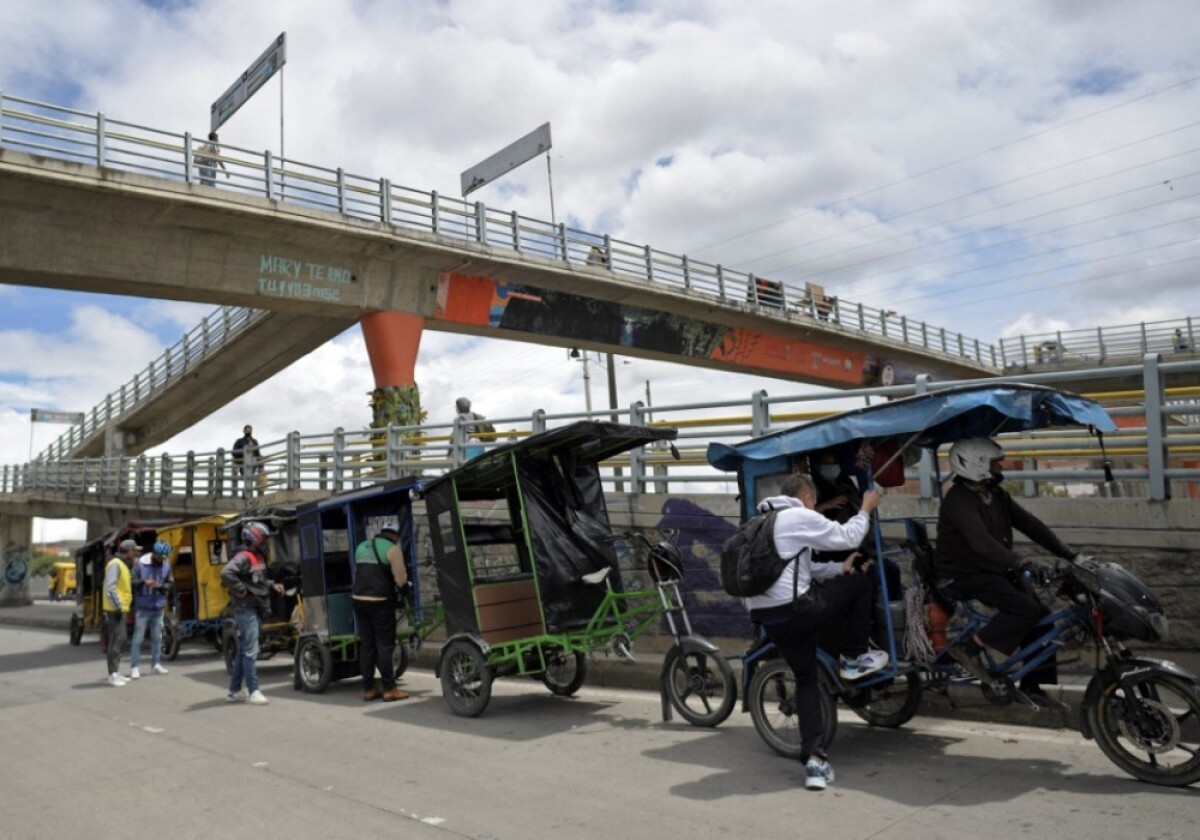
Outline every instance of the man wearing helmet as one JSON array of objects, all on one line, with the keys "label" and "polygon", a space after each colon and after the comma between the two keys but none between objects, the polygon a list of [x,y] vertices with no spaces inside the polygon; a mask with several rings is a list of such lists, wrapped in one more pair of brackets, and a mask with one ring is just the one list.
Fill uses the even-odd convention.
[{"label": "man wearing helmet", "polygon": [[[1003,449],[992,440],[979,438],[958,441],[950,448],[949,459],[954,485],[944,497],[939,514],[935,566],[943,582],[949,581],[961,596],[977,600],[998,611],[989,623],[964,644],[950,648],[950,654],[971,673],[982,680],[991,679],[980,654],[985,646],[1010,654],[1036,639],[1035,626],[1047,608],[1011,576],[1035,562],[1013,550],[1013,528],[1058,557],[1071,560],[1077,553],[1059,540],[1045,524],[1017,504],[1002,487],[1001,461],[1005,458]],[[1057,680],[1054,658],[1021,679],[1019,691],[1035,709],[1063,708],[1064,704],[1049,697],[1040,686]]]},{"label": "man wearing helmet", "polygon": [[162,540],[157,540],[150,551],[142,555],[134,565],[132,576],[133,601],[136,612],[134,631],[130,654],[131,668],[130,679],[140,679],[140,655],[148,624],[150,629],[151,645],[151,669],[154,674],[166,675],[168,671],[161,663],[161,647],[164,609],[168,593],[174,582],[171,567],[168,561],[172,548],[170,544]]},{"label": "man wearing helmet", "polygon": [[254,705],[265,705],[269,702],[260,690],[256,667],[261,627],[262,613],[268,609],[271,588],[281,593],[284,589],[280,583],[271,583],[268,577],[267,554],[267,540],[270,534],[268,527],[260,522],[250,521],[243,526],[241,534],[242,542],[221,573],[222,584],[230,591],[230,597],[237,634],[238,648],[233,667],[227,701],[234,702],[247,701]]}]

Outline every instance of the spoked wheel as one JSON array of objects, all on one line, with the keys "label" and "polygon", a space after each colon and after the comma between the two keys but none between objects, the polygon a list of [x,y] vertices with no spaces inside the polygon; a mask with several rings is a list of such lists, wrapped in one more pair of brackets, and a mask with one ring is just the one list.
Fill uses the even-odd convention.
[{"label": "spoked wheel", "polygon": [[317,636],[310,636],[303,639],[297,647],[294,659],[295,682],[305,693],[323,693],[331,681],[333,669],[331,651]]},{"label": "spoked wheel", "polygon": [[393,653],[393,669],[394,677],[398,679],[408,669],[410,660],[410,652],[406,640],[398,639],[396,642]]},{"label": "spoked wheel", "polygon": [[1099,747],[1119,767],[1140,780],[1166,786],[1188,786],[1200,780],[1200,695],[1192,683],[1163,672],[1147,672],[1139,678],[1130,696],[1115,678],[1102,686],[1097,703],[1088,710],[1090,726]]},{"label": "spoked wheel", "polygon": [[222,653],[228,675],[232,675],[236,658],[238,654],[238,644],[237,637],[235,632],[226,632],[223,637],[222,646]]},{"label": "spoked wheel", "polygon": [[696,726],[715,727],[728,718],[734,707],[737,697],[736,685],[729,663],[718,654],[701,651],[683,652],[677,645],[668,654],[664,664],[665,689],[673,706],[685,720]]},{"label": "spoked wheel", "polygon": [[555,650],[546,657],[546,669],[540,676],[541,681],[555,696],[573,696],[586,681],[588,669],[587,656],[580,652],[568,652]]},{"label": "spoked wheel", "polygon": [[921,702],[921,683],[916,673],[907,673],[896,678],[843,696],[848,706],[863,720],[874,726],[896,728],[908,722],[916,714]]},{"label": "spoked wheel", "polygon": [[70,620],[69,641],[72,646],[78,646],[81,642],[84,630],[82,620],[77,613],[73,613]]},{"label": "spoked wheel", "polygon": [[180,636],[178,625],[172,620],[164,619],[162,632],[161,647],[161,654],[163,658],[169,661],[174,661],[179,655],[182,640]]},{"label": "spoked wheel", "polygon": [[[786,757],[798,759],[801,755],[801,735],[797,710],[796,690],[794,676],[790,667],[783,659],[773,659],[760,665],[751,681],[748,694],[751,717],[758,733],[773,750]],[[834,739],[837,730],[836,697],[830,681],[823,671],[819,673],[819,692],[823,729],[822,748],[827,749]]]},{"label": "spoked wheel", "polygon": [[477,645],[464,639],[458,639],[450,643],[442,659],[441,680],[443,697],[455,715],[473,717],[482,713],[490,700],[493,677],[492,669],[486,664],[484,655]]}]

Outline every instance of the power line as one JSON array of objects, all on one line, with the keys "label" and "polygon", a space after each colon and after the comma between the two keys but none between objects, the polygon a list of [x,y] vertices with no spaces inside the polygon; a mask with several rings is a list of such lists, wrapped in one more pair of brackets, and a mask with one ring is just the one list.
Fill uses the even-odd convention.
[{"label": "power line", "polygon": [[[926,176],[971,160],[1093,118],[1193,83],[1200,80],[1197,76],[1170,85],[1055,125],[913,174],[904,178],[839,199],[831,203],[821,205],[826,209],[853,202],[865,197]],[[818,212],[816,208],[810,208],[802,212],[734,235],[718,241],[686,250],[690,254],[696,254],[710,249]]]}]

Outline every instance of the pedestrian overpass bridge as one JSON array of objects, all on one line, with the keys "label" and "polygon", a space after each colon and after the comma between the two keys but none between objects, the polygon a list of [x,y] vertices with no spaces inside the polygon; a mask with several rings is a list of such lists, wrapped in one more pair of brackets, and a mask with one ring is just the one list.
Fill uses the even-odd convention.
[{"label": "pedestrian overpass bridge", "polygon": [[[219,188],[196,183],[194,138],[0,94],[0,275],[0,282],[216,303],[224,305],[138,376],[112,393],[43,455],[47,458],[82,457],[107,452],[136,453],[161,443],[355,323],[365,313],[390,310],[419,315],[429,328],[591,349],[846,388],[912,382],[921,373],[944,379],[984,377],[1009,372],[1045,373],[1072,360],[1041,355],[1041,343],[986,344],[938,326],[828,295],[821,286],[769,280],[640,245],[392,184],[227,145],[221,150],[231,178]],[[1107,357],[1136,366],[1151,348],[1143,324],[1140,354]],[[1150,343],[1161,344],[1156,324]]]}]

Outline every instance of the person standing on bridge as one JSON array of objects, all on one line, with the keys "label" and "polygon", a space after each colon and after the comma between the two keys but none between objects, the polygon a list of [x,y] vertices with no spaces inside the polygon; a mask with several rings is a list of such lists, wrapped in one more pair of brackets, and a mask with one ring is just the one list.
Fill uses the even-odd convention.
[{"label": "person standing on bridge", "polygon": [[138,559],[133,568],[132,579],[134,605],[136,609],[134,631],[130,655],[130,679],[139,679],[141,648],[149,625],[151,644],[151,672],[163,676],[169,672],[161,663],[163,624],[163,613],[167,600],[167,595],[174,583],[169,558],[173,547],[163,540],[157,540],[151,550]]},{"label": "person standing on bridge", "polygon": [[483,443],[484,435],[489,439],[494,439],[495,429],[491,423],[483,422],[486,418],[482,415],[471,410],[471,401],[465,397],[459,397],[456,401],[457,420],[454,437],[456,443],[463,446],[464,459],[469,460],[483,454],[485,450]]},{"label": "person standing on bridge", "polygon": [[269,702],[260,689],[256,666],[261,628],[262,614],[269,609],[269,597],[271,589],[283,593],[284,587],[279,583],[271,583],[268,576],[267,541],[271,530],[262,522],[250,521],[243,526],[241,534],[242,543],[221,573],[222,584],[229,590],[237,636],[237,648],[227,698],[228,702],[248,702],[253,705],[265,705]]},{"label": "person standing on bridge", "polygon": [[220,156],[220,150],[218,144],[219,140],[217,132],[211,132],[208,136],[208,143],[201,146],[196,152],[195,161],[199,171],[200,184],[207,186],[215,186],[216,167],[220,167],[224,172],[226,179],[230,178],[230,174]]},{"label": "person standing on bridge", "polygon": [[126,625],[125,618],[132,605],[131,565],[135,562],[139,548],[138,543],[130,538],[120,543],[116,552],[106,565],[103,589],[103,614],[107,647],[108,684],[117,687],[126,685],[128,680],[119,673],[121,651],[126,639]]},{"label": "person standing on bridge", "polygon": [[253,437],[253,430],[250,425],[246,425],[243,430],[243,436],[235,441],[232,447],[232,458],[238,479],[243,479],[246,473],[247,461],[252,473],[261,471],[259,464],[261,454],[258,441]]}]

